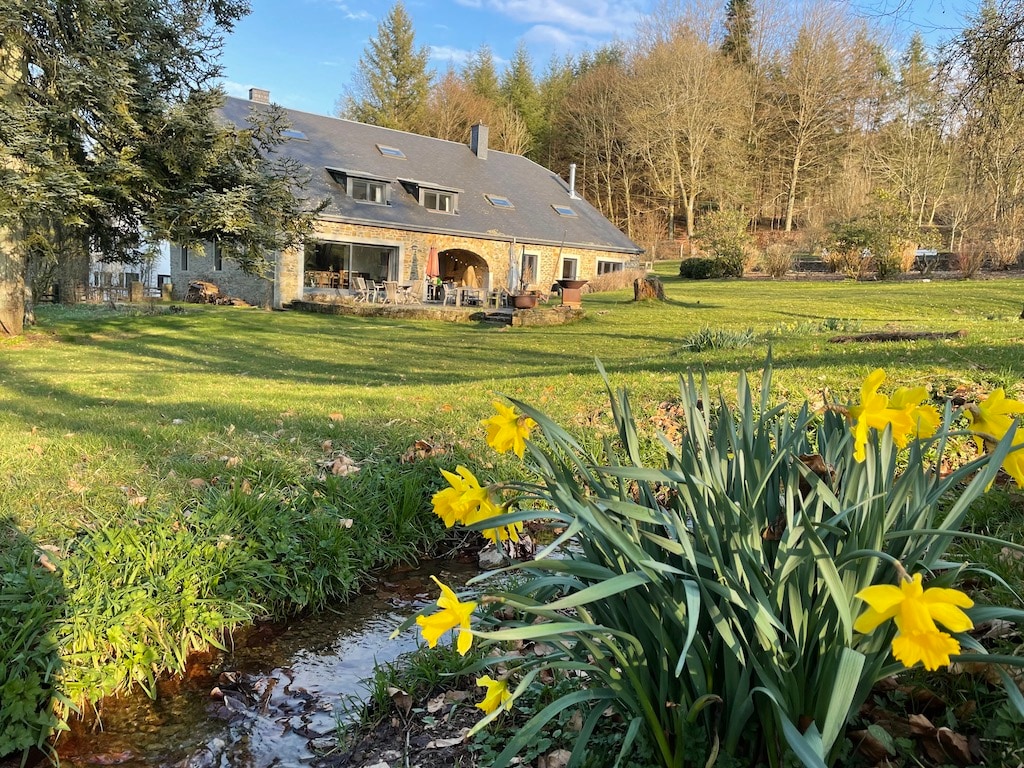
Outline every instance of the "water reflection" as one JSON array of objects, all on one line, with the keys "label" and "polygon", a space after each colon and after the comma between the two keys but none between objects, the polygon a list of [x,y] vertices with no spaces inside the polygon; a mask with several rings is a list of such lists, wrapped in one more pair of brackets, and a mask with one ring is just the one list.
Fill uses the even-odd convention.
[{"label": "water reflection", "polygon": [[[377,663],[390,661],[417,646],[417,633],[411,630],[392,640],[388,639],[397,625],[417,607],[436,600],[437,589],[429,577],[432,573],[451,585],[462,584],[478,572],[474,567],[447,564],[443,567],[388,574],[374,585],[374,590],[332,610],[281,626],[256,628],[229,653],[212,656],[208,663],[194,666],[184,680],[163,682],[157,701],[140,695],[104,701],[101,708],[103,731],[94,732],[80,722],[57,742],[61,763],[73,766],[117,764],[129,768],[148,766],[187,766],[195,768],[224,765],[258,768],[308,765],[311,758],[310,742],[325,735],[333,736],[338,719],[344,717],[344,701],[366,692],[362,684]],[[218,688],[224,698],[210,696]]]}]

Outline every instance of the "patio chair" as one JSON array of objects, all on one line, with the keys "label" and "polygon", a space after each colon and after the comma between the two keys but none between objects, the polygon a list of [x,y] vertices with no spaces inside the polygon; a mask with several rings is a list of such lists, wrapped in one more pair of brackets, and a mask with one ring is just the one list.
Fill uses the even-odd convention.
[{"label": "patio chair", "polygon": [[372,281],[371,301],[373,302],[382,301],[386,294],[386,290],[384,282]]},{"label": "patio chair", "polygon": [[421,303],[424,299],[424,287],[425,285],[423,280],[416,280],[408,287],[400,289],[399,297],[402,302],[407,303]]},{"label": "patio chair", "polygon": [[389,304],[398,304],[399,300],[398,291],[398,285],[397,281],[384,281],[384,303]]},{"label": "patio chair", "polygon": [[368,287],[364,278],[360,276],[355,276],[354,280],[356,288],[356,302],[369,302],[370,300],[371,289]]},{"label": "patio chair", "polygon": [[443,285],[442,305],[446,305],[450,302],[454,307],[457,303],[457,289],[454,283],[445,282]]}]

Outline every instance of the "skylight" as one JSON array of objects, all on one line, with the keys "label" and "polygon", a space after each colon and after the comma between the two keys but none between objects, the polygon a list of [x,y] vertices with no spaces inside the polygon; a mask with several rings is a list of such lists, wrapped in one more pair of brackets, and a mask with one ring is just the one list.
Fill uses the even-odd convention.
[{"label": "skylight", "polygon": [[577,215],[575,211],[571,207],[563,205],[552,205],[552,207],[558,215],[566,217],[576,217]]},{"label": "skylight", "polygon": [[305,133],[299,130],[293,129],[284,129],[281,133],[284,137],[297,140],[308,141],[308,138]]},{"label": "skylight", "polygon": [[384,156],[404,159],[406,156],[400,149],[385,145],[376,145],[379,152]]},{"label": "skylight", "polygon": [[515,207],[507,197],[489,194],[485,194],[485,197],[491,205],[501,208],[512,209]]}]

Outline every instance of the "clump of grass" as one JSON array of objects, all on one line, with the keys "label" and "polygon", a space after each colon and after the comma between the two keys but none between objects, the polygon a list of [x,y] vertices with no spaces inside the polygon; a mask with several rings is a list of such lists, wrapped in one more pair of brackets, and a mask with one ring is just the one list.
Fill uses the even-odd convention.
[{"label": "clump of grass", "polygon": [[690,351],[698,352],[706,350],[731,349],[738,349],[748,347],[756,343],[758,339],[753,330],[749,328],[743,331],[736,331],[725,329],[714,329],[705,327],[683,339],[683,348]]},{"label": "clump of grass", "polygon": [[647,272],[642,269],[624,269],[599,275],[589,280],[584,288],[586,292],[592,293],[613,291],[631,288],[637,279],[643,279]]}]

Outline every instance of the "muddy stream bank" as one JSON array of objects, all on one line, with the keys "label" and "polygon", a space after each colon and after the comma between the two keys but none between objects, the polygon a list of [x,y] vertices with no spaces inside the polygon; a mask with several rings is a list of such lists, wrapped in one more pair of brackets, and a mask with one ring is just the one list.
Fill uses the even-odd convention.
[{"label": "muddy stream bank", "polygon": [[475,567],[449,563],[380,576],[369,585],[368,590],[334,609],[281,624],[262,624],[238,636],[230,652],[216,652],[197,659],[184,679],[162,681],[155,701],[140,693],[100,702],[101,728],[87,720],[76,720],[56,744],[62,766],[118,765],[127,768],[212,768],[216,766],[244,766],[248,768],[308,766],[315,757],[333,745],[338,723],[346,718],[346,705],[365,697],[364,682],[377,664],[391,661],[417,646],[417,633],[409,629],[394,640],[388,639],[400,622],[419,607],[437,600],[437,589],[429,577],[433,573],[448,584],[461,584],[479,572]]}]

